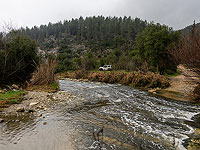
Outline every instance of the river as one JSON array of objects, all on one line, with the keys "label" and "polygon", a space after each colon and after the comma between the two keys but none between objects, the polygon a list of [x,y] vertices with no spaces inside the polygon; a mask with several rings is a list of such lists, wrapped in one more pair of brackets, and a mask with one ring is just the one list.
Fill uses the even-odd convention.
[{"label": "river", "polygon": [[52,110],[44,113],[43,117],[25,116],[17,116],[20,117],[25,117],[24,121],[16,122],[10,122],[6,124],[0,124],[0,150],[64,150],[68,149],[81,150],[89,149],[94,150],[100,149],[104,150],[117,149],[122,150],[120,149],[153,150],[172,150],[176,149],[182,150],[187,149],[183,146],[187,146],[187,142],[194,132],[194,128],[197,126],[193,118],[200,112],[200,106],[186,102],[175,101],[154,96],[147,92],[132,88],[132,87],[115,84],[104,84],[89,82],[81,82],[66,80],[60,80],[59,82],[61,91],[67,91],[76,96],[76,103],[72,104],[66,103],[59,104]]}]

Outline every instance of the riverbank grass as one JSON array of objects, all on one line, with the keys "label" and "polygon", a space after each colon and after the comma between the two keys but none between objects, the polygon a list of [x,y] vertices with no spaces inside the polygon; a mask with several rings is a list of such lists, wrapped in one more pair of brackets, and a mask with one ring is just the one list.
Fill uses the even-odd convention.
[{"label": "riverbank grass", "polygon": [[167,73],[165,73],[165,76],[170,77],[175,77],[181,75],[182,71],[180,68],[177,68],[176,72],[167,71]]},{"label": "riverbank grass", "polygon": [[20,103],[23,99],[23,97],[26,93],[25,91],[21,90],[17,91],[11,90],[12,91],[7,91],[3,93],[0,93],[0,107],[6,107],[10,104],[16,104]]},{"label": "riverbank grass", "polygon": [[56,81],[51,84],[49,85],[36,85],[28,86],[26,90],[31,91],[42,91],[52,93],[57,92],[59,89],[59,83]]},{"label": "riverbank grass", "polygon": [[57,74],[57,78],[60,79],[68,78],[77,79],[88,79],[89,81],[100,82],[115,84],[119,83],[125,85],[133,86],[134,87],[150,89],[153,88],[165,88],[169,86],[170,84],[169,80],[164,76],[151,72],[147,72],[135,71],[131,72],[117,71],[110,71],[106,72],[100,71],[99,72],[93,71],[86,71],[80,70],[78,71],[70,72],[60,73],[62,74]]}]

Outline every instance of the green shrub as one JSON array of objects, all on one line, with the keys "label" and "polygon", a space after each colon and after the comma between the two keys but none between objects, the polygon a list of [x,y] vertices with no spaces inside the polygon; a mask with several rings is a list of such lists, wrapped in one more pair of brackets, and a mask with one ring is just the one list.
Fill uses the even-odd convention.
[{"label": "green shrub", "polygon": [[0,83],[7,84],[10,82],[19,82],[19,81],[23,82],[31,77],[31,73],[35,70],[34,63],[35,65],[38,59],[37,53],[36,44],[36,43],[28,38],[20,35],[16,33],[13,32],[8,34],[7,35],[6,37],[0,38],[0,42],[2,45],[0,48]]}]

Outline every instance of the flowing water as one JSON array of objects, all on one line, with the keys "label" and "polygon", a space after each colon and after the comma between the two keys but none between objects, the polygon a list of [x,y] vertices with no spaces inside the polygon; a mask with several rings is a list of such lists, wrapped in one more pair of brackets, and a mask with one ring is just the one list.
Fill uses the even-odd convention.
[{"label": "flowing water", "polygon": [[198,126],[194,119],[200,111],[200,106],[191,103],[168,100],[160,97],[156,97],[146,92],[126,86],[111,84],[103,84],[87,82],[79,82],[67,80],[59,80],[61,90],[70,92],[76,96],[76,103],[73,104],[65,103],[60,104],[50,111],[45,113],[44,117],[22,116],[25,117],[24,121],[16,122],[9,122],[6,124],[0,124],[0,150],[52,150],[89,149],[93,150],[100,149],[104,150],[108,149],[131,150],[135,149],[154,150],[169,150],[177,149],[184,150],[188,140],[194,132],[194,128]]}]

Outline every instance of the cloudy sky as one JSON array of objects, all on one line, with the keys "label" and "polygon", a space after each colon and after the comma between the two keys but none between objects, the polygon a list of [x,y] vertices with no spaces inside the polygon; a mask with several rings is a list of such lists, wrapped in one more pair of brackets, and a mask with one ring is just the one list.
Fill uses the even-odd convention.
[{"label": "cloudy sky", "polygon": [[193,23],[193,21],[200,22],[200,10],[199,8],[200,4],[200,0],[1,0],[0,17],[0,29],[1,31],[6,24],[11,24],[15,27],[27,26],[31,27],[35,25],[47,24],[49,21],[54,23],[59,21],[68,19],[75,18],[98,15],[109,16],[130,16],[134,18],[137,17],[151,21],[158,22],[173,27],[174,29],[178,29],[183,28]]}]

